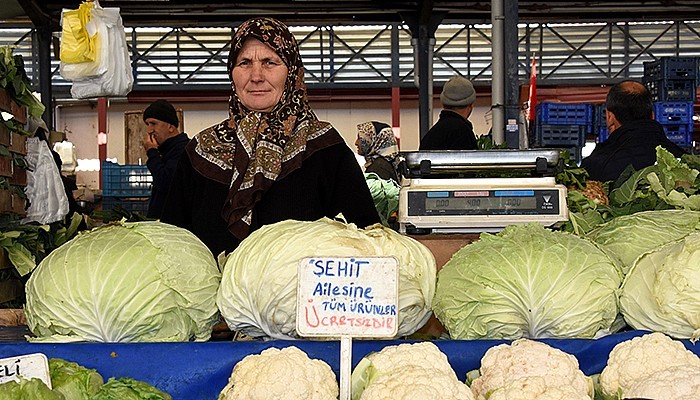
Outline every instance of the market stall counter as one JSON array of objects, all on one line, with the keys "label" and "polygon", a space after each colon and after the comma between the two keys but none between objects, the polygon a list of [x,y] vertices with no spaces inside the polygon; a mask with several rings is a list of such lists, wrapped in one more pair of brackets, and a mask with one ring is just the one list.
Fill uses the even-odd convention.
[{"label": "market stall counter", "polygon": [[[273,341],[156,343],[118,343],[114,344],[102,343],[41,344],[35,343],[0,343],[0,358],[10,357],[40,352],[50,358],[54,357],[76,362],[86,367],[95,369],[105,377],[129,377],[147,382],[172,395],[174,400],[215,400],[226,384],[234,365],[248,355],[257,354],[269,347],[279,347],[296,346],[305,351],[312,358],[326,360],[338,377],[340,346],[338,341]],[[551,338],[543,341],[577,357],[582,371],[588,375],[600,373],[606,364],[609,353],[616,344],[646,333],[642,331],[628,331],[593,340],[575,339],[560,340]],[[434,342],[447,356],[459,379],[464,380],[467,372],[479,368],[481,358],[490,347],[505,342],[496,340],[462,341],[443,340]],[[353,343],[353,368],[365,355],[391,345],[396,345],[407,341],[388,341],[360,340]],[[684,340],[687,348],[700,356],[700,347]]]}]

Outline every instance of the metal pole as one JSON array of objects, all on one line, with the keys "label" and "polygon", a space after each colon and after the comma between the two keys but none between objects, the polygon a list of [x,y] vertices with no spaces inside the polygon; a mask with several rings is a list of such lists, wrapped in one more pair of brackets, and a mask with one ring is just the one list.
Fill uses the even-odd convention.
[{"label": "metal pole", "polygon": [[504,87],[505,77],[504,42],[504,0],[491,0],[492,17],[492,107],[492,137],[495,144],[502,144],[505,140],[505,91]]},{"label": "metal pole", "polygon": [[41,102],[45,105],[45,110],[42,117],[50,131],[54,129],[54,118],[53,101],[51,81],[51,52],[52,38],[49,23],[36,27],[35,36],[37,40],[38,54],[38,77],[39,92],[41,95]]}]

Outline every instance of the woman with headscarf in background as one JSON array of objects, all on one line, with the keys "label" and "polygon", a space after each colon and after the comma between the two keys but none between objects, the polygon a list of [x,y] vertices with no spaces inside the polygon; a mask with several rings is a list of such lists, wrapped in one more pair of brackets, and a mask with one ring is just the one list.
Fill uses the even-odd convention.
[{"label": "woman with headscarf in background", "polygon": [[286,26],[273,18],[253,18],[240,25],[232,41],[228,64],[232,85],[228,119],[199,133],[191,141],[179,163],[162,215],[161,220],[190,230],[202,240],[214,254],[235,249],[242,240],[258,227],[288,219],[311,220],[343,214],[347,221],[363,227],[379,221],[369,190],[352,151],[330,123],[319,121],[309,106],[304,79],[304,70],[297,42]]},{"label": "woman with headscarf in background", "polygon": [[399,181],[397,173],[398,155],[398,146],[396,138],[391,127],[387,124],[380,122],[373,121],[361,123],[357,125],[357,139],[355,143],[359,155],[364,156],[366,162],[364,167],[366,173],[374,172],[381,178],[387,180],[391,179],[398,183]]}]

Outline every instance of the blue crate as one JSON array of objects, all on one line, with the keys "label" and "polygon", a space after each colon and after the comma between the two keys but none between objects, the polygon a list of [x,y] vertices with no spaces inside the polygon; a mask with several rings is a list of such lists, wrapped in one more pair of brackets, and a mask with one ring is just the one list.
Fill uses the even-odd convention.
[{"label": "blue crate", "polygon": [[598,128],[597,143],[600,143],[604,141],[608,138],[609,134],[607,127],[600,127]]},{"label": "blue crate", "polygon": [[694,112],[694,103],[690,102],[656,102],[654,105],[654,109],[655,119],[662,124],[672,124],[677,125],[681,124],[685,125],[694,123],[692,119]]},{"label": "blue crate", "polygon": [[115,197],[109,196],[111,197],[102,197],[102,210],[113,210],[120,207],[132,213],[137,212],[143,214],[144,216],[147,214],[149,205],[150,198],[146,197],[135,198],[131,198]]},{"label": "blue crate", "polygon": [[664,130],[668,139],[679,146],[687,148],[692,146],[692,142],[693,124],[681,124],[679,125],[663,125]]},{"label": "blue crate", "polygon": [[663,57],[658,60],[644,63],[644,71],[643,80],[644,82],[656,80],[669,79],[697,79],[698,75],[698,61],[697,57]]},{"label": "blue crate", "polygon": [[558,124],[581,125],[588,125],[592,124],[592,104],[588,103],[573,104],[565,103],[545,103],[538,104],[537,111],[538,122],[541,124]]},{"label": "blue crate", "polygon": [[103,196],[129,197],[150,197],[153,178],[145,165],[121,165],[107,161],[102,162],[102,192]]},{"label": "blue crate", "polygon": [[583,146],[585,143],[585,139],[586,133],[590,126],[582,125],[566,125],[542,124],[537,126],[537,142],[542,146],[561,146],[568,147]]},{"label": "blue crate", "polygon": [[664,79],[662,80],[654,80],[645,82],[652,96],[653,101],[674,102],[694,102],[696,99],[696,79],[678,79],[672,80]]}]

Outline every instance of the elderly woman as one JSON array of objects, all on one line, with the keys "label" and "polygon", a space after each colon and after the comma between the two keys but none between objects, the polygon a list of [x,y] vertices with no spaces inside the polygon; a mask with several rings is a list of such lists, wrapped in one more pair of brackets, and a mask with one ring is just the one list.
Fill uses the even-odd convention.
[{"label": "elderly woman", "polygon": [[331,124],[319,121],[309,106],[304,79],[304,70],[297,42],[287,27],[279,21],[269,18],[254,18],[242,23],[233,38],[228,63],[228,69],[232,82],[228,119],[201,132],[192,139],[179,163],[162,215],[161,220],[190,230],[202,240],[216,256],[222,251],[231,251],[254,230],[262,226],[288,219],[311,220],[343,214],[347,221],[362,227],[379,222],[372,198],[354,154]]},{"label": "elderly woman", "polygon": [[362,123],[357,125],[357,139],[355,143],[359,155],[364,156],[366,162],[364,168],[367,173],[374,172],[381,178],[387,180],[391,179],[398,183],[399,181],[397,173],[398,155],[398,146],[396,138],[391,127],[387,124],[380,122],[373,121]]}]

